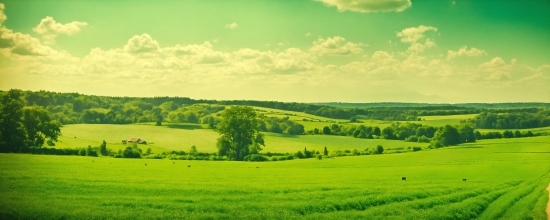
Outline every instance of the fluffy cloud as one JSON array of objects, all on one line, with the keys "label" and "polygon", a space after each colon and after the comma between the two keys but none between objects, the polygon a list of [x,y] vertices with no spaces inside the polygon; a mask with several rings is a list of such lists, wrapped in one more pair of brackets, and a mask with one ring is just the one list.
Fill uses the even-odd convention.
[{"label": "fluffy cloud", "polygon": [[67,35],[69,36],[80,32],[82,27],[89,25],[85,22],[74,21],[69,23],[63,24],[57,23],[52,17],[48,16],[46,18],[42,19],[40,23],[33,29],[36,33],[41,34],[43,38],[45,43],[49,44],[53,44],[55,42],[55,38],[59,35]]},{"label": "fluffy cloud", "polygon": [[159,45],[157,41],[153,40],[150,35],[146,34],[141,34],[143,35],[135,35],[130,39],[129,39],[127,43],[124,47],[123,49],[128,52],[131,53],[144,53],[157,51],[159,49]]},{"label": "fluffy cloud", "polygon": [[404,29],[396,34],[398,35],[396,36],[400,37],[402,42],[407,43],[414,43],[423,38],[424,37],[424,33],[428,31],[432,31],[437,32],[437,28],[429,26],[419,25],[421,26],[416,27],[412,27]]},{"label": "fluffy cloud", "polygon": [[236,22],[231,22],[233,23],[227,24],[226,23],[225,28],[232,29],[238,28],[236,27],[238,26]]},{"label": "fluffy cloud", "polygon": [[516,63],[516,59],[511,59],[510,64],[506,64],[506,63],[503,59],[499,57],[495,57],[490,61],[480,64],[478,68],[479,69],[481,73],[483,78],[489,80],[498,80],[507,79],[511,78],[511,75],[517,67]]},{"label": "fluffy cloud", "polygon": [[11,53],[21,55],[48,55],[52,49],[46,46],[42,45],[38,39],[34,38],[27,34],[24,34],[17,32],[14,33],[13,31],[4,27],[0,27],[0,48],[4,48],[8,49]]},{"label": "fluffy cloud", "polygon": [[4,21],[8,20],[7,19],[7,17],[4,12],[5,8],[4,4],[0,3],[0,25],[2,25]]},{"label": "fluffy cloud", "polygon": [[394,11],[399,12],[403,11],[411,6],[412,4],[410,0],[316,0],[322,2],[328,6],[333,6],[337,7],[338,11],[345,11],[347,10],[357,12],[365,13],[383,11]]},{"label": "fluffy cloud", "polygon": [[354,43],[347,41],[343,38],[339,36],[334,37],[325,39],[321,38],[313,42],[313,46],[311,47],[309,51],[315,54],[324,55],[347,55],[361,53],[364,51],[361,47],[366,46],[361,43]]},{"label": "fluffy cloud", "polygon": [[414,53],[419,53],[424,51],[425,49],[430,48],[436,46],[435,42],[434,42],[430,39],[425,39],[427,40],[423,43],[417,42],[412,43],[410,47],[407,50],[407,52]]},{"label": "fluffy cloud", "polygon": [[447,60],[450,60],[457,57],[462,56],[475,57],[484,55],[488,54],[483,50],[482,50],[475,48],[470,48],[470,50],[468,50],[466,46],[462,46],[458,51],[455,51],[449,50],[447,56]]}]

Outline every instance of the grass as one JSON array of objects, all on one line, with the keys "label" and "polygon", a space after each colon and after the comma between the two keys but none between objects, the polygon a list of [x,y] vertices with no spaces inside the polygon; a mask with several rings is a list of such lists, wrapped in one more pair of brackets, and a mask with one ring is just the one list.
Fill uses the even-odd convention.
[{"label": "grass", "polygon": [[[181,150],[188,151],[193,144],[202,152],[217,152],[216,141],[219,134],[210,129],[177,129],[170,125],[165,126],[143,125],[119,125],[97,124],[77,124],[73,125],[67,125],[62,128],[62,135],[55,147],[64,148],[69,148],[93,146],[98,146],[103,139],[108,143],[107,147],[116,150],[126,147],[122,143],[122,139],[127,139],[131,137],[138,137],[147,141],[149,145],[138,145],[143,149],[150,147],[154,153],[158,153],[170,150]],[[362,139],[347,137],[323,135],[290,135],[270,133],[265,133],[265,138],[266,146],[263,152],[282,153],[294,153],[305,148],[309,150],[322,151],[326,145],[330,152],[333,150],[351,150],[355,149],[362,150],[366,148],[374,148],[378,145],[382,145],[385,149],[392,148],[406,148],[410,146],[415,146],[426,147],[428,143],[414,143],[394,140],[374,139]]]},{"label": "grass", "polygon": [[[317,116],[301,112],[297,112],[275,109],[259,107],[252,107],[261,113],[269,117],[289,117],[290,120],[303,124],[306,130],[311,130],[315,128],[321,129],[325,126],[330,126],[334,124],[356,125],[373,126],[371,127],[377,126],[382,129],[391,125],[395,121],[388,121],[369,119],[365,119],[361,116],[357,116],[361,123],[349,123],[349,119],[335,119]],[[437,127],[443,126],[448,124],[451,125],[460,124],[460,121],[466,119],[473,118],[478,114],[468,114],[466,115],[457,115],[435,116],[421,116],[422,121],[399,121],[402,123],[415,123]],[[304,121],[305,118],[308,121]]]},{"label": "grass", "polygon": [[[521,219],[525,218],[546,219],[543,209],[548,201],[548,195],[544,190],[550,181],[550,136],[541,137],[493,140],[486,140],[454,147],[405,154],[347,157],[320,160],[312,159],[257,163],[247,162],[187,161],[99,158],[71,156],[57,156],[0,154],[0,219],[24,218],[29,219],[94,218],[155,219],[177,218],[196,219],[475,219]],[[401,181],[401,176],[406,176],[408,181]]]}]

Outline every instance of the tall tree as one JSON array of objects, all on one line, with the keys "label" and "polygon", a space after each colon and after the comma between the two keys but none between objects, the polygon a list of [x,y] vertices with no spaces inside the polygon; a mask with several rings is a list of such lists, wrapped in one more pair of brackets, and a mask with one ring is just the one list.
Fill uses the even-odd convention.
[{"label": "tall tree", "polygon": [[100,151],[101,155],[106,156],[108,155],[107,144],[105,140],[103,140],[102,144],[100,146]]},{"label": "tall tree", "polygon": [[260,145],[265,146],[263,135],[259,133],[258,127],[259,123],[256,118],[256,114],[253,108],[244,106],[235,106],[222,112],[222,120],[216,127],[217,131],[221,134],[217,141],[218,152],[220,156],[226,156],[232,160],[241,160],[250,153],[250,146],[254,146],[254,151],[258,151],[261,150]]},{"label": "tall tree", "polygon": [[26,137],[25,132],[22,121],[23,111],[23,102],[21,99],[21,95],[19,90],[10,90],[4,95],[0,97],[0,152],[16,152],[20,150],[25,147],[25,143]]}]

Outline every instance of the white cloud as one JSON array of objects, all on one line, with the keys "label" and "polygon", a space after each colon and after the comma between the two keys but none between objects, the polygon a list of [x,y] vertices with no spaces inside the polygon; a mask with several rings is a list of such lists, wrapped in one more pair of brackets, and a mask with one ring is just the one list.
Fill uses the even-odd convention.
[{"label": "white cloud", "polygon": [[332,38],[320,38],[313,42],[313,46],[308,50],[314,54],[323,55],[346,55],[362,53],[363,51],[362,47],[367,46],[361,43],[354,43],[347,41],[343,38],[339,36],[336,36]]},{"label": "white cloud", "polygon": [[158,50],[159,49],[159,45],[157,41],[153,40],[150,35],[146,34],[141,34],[143,35],[135,35],[130,39],[129,39],[127,43],[124,47],[123,49],[128,52],[131,53],[141,53],[154,52]]},{"label": "white cloud", "polygon": [[3,3],[0,3],[0,25],[4,24],[2,23],[7,20],[7,16],[6,16],[4,11],[5,9],[5,7]]},{"label": "white cloud", "polygon": [[226,23],[225,28],[231,29],[234,29],[238,27],[236,26],[238,26],[236,22],[232,22],[232,23],[227,24]]},{"label": "white cloud", "polygon": [[40,23],[33,29],[34,31],[42,36],[46,44],[53,44],[57,36],[62,34],[70,36],[80,32],[82,27],[89,25],[85,22],[74,21],[66,24],[57,23],[52,17],[48,16],[46,18],[42,19]]},{"label": "white cloud", "polygon": [[478,68],[479,69],[481,73],[483,78],[489,80],[496,80],[509,79],[512,77],[511,75],[517,67],[516,63],[516,59],[511,59],[510,64],[506,64],[506,63],[503,59],[499,57],[495,57],[490,61],[480,64]]},{"label": "white cloud", "polygon": [[322,2],[328,6],[333,6],[337,7],[338,11],[344,11],[348,10],[351,11],[364,13],[375,12],[384,11],[382,12],[393,11],[400,12],[412,6],[411,0],[316,0]]},{"label": "white cloud", "polygon": [[455,51],[449,50],[447,56],[447,60],[450,60],[457,57],[462,56],[475,57],[485,55],[487,54],[485,50],[481,50],[473,47],[468,50],[466,46],[462,46],[458,51]]},{"label": "white cloud", "polygon": [[407,43],[412,43],[416,42],[424,37],[424,33],[428,31],[432,31],[437,32],[437,28],[431,26],[427,26],[421,25],[417,27],[412,27],[404,29],[396,34],[398,35],[396,36],[400,37],[402,42]]}]

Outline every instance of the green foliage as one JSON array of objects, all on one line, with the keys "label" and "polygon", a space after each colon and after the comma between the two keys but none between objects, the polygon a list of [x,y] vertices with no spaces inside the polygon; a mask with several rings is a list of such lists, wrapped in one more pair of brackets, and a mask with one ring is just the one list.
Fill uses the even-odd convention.
[{"label": "green foliage", "polygon": [[27,152],[33,148],[38,148],[42,147],[47,139],[52,143],[57,140],[61,132],[61,124],[51,119],[49,113],[41,107],[37,106],[23,107],[23,102],[21,98],[20,90],[11,90],[4,94],[0,98],[0,152]]},{"label": "green foliage", "polygon": [[450,125],[445,125],[447,126],[441,127],[435,132],[434,137],[432,140],[432,146],[436,148],[444,147],[461,143],[461,138],[459,133],[457,129],[454,127]]},{"label": "green foliage", "polygon": [[326,145],[324,148],[323,154],[324,156],[328,156],[329,150],[328,152]]},{"label": "green foliage", "polygon": [[269,160],[266,156],[258,154],[250,154],[244,157],[244,161],[254,161],[258,162],[267,161]]},{"label": "green foliage", "polygon": [[141,158],[141,149],[136,146],[138,145],[133,145],[135,146],[129,146],[124,149],[121,154],[123,158]]},{"label": "green foliage", "polygon": [[108,156],[108,153],[107,144],[105,140],[104,139],[101,145],[100,144],[99,150],[100,154],[104,156]]},{"label": "green foliage", "polygon": [[533,128],[550,126],[550,109],[538,108],[532,109],[525,109],[519,112],[515,112],[510,110],[502,114],[498,114],[491,112],[482,112],[474,118],[466,121],[464,122],[473,124],[477,128],[509,129],[514,129]]},{"label": "green foliage", "polygon": [[235,106],[226,110],[222,114],[223,120],[216,126],[216,130],[219,132],[220,136],[217,141],[218,152],[220,156],[226,156],[233,160],[243,160],[250,152],[250,146],[252,145],[255,152],[259,152],[261,150],[260,146],[265,146],[262,135],[259,133],[258,126],[258,122],[255,111],[251,107]]},{"label": "green foliage", "polygon": [[383,146],[379,145],[378,145],[376,149],[377,154],[383,154],[384,150]]}]

